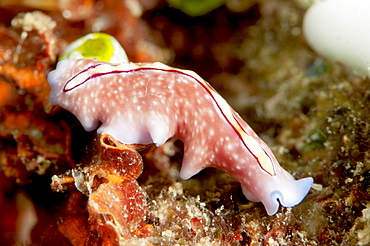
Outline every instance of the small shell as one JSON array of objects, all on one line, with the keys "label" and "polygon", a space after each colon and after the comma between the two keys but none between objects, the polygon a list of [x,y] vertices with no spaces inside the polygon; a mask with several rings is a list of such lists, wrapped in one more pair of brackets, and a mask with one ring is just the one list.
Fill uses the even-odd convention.
[{"label": "small shell", "polygon": [[113,37],[107,34],[101,33],[91,33],[71,43],[65,50],[60,57],[59,60],[70,59],[94,59],[99,61],[108,62],[113,64],[128,63],[128,59],[126,53],[118,41]]}]

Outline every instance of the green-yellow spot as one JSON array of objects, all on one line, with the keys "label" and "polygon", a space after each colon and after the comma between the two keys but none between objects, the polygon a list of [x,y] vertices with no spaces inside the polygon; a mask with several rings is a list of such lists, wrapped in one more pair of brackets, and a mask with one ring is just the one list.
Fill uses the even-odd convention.
[{"label": "green-yellow spot", "polygon": [[75,49],[75,51],[79,51],[84,58],[87,59],[91,58],[94,59],[105,62],[109,62],[113,56],[114,48],[111,41],[110,36],[106,34],[101,33],[99,34],[94,34],[95,38],[86,40],[82,45]]},{"label": "green-yellow spot", "polygon": [[178,9],[190,16],[200,16],[206,14],[212,10],[217,8],[224,4],[225,0],[167,0],[170,6]]}]

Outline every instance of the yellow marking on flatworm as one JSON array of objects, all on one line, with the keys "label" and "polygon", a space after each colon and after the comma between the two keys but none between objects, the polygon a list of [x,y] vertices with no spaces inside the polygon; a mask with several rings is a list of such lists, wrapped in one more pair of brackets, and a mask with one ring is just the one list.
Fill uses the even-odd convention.
[{"label": "yellow marking on flatworm", "polygon": [[240,135],[242,139],[241,139],[245,144],[245,145],[250,151],[258,161],[261,166],[261,168],[265,171],[270,175],[276,175],[271,158],[267,155],[265,151],[257,141],[253,137],[246,133],[244,129],[240,125],[238,121],[234,118],[232,109],[221,95],[216,92],[208,83],[201,79],[200,81],[204,86],[212,95],[214,99],[217,103],[227,120],[232,126]]}]

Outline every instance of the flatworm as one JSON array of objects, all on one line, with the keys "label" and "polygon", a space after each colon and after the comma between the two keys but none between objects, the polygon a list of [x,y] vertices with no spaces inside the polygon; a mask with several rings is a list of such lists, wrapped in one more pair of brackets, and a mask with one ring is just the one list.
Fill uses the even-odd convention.
[{"label": "flatworm", "polygon": [[211,86],[194,72],[169,67],[161,63],[134,64],[126,62],[114,65],[109,63],[87,59],[67,59],[58,63],[57,68],[49,74],[48,80],[52,88],[50,96],[52,103],[68,110],[76,116],[87,131],[95,130],[101,122],[98,133],[111,135],[121,142],[127,144],[149,144],[153,143],[159,146],[165,143],[169,138],[174,137],[181,139],[184,143],[185,148],[184,157],[180,174],[181,178],[188,179],[206,167],[213,167],[223,170],[237,179],[241,184],[244,195],[251,201],[262,201],[269,215],[276,214],[280,204],[286,207],[292,207],[301,202],[308,192],[313,182],[312,177],[296,180],[280,166],[269,147],[264,143],[250,127]]}]

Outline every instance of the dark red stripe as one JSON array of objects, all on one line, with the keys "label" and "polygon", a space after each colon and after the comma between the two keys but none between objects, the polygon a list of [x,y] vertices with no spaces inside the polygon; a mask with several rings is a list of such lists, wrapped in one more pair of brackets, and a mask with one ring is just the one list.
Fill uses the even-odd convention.
[{"label": "dark red stripe", "polygon": [[[255,156],[252,151],[249,150],[251,149],[249,149],[244,141],[241,141],[245,144],[244,145],[255,158],[256,159],[258,163],[261,168],[262,169],[269,174],[272,176],[275,176],[271,174],[270,174],[271,173],[267,171],[260,162],[258,158],[258,157]],[[246,134],[250,136],[250,135],[246,133],[244,129],[241,125],[239,121],[235,118],[234,114],[233,113],[233,117],[238,124],[239,126],[243,131]],[[270,160],[272,164],[272,161],[270,157],[267,153],[264,148],[261,147],[261,148],[269,159],[270,159]],[[274,173],[276,173],[275,170],[274,171],[273,169]]]},{"label": "dark red stripe", "polygon": [[77,87],[86,82],[85,80],[84,82],[73,87],[69,89],[65,89],[69,83],[73,80],[79,75],[89,70],[98,66],[103,65],[100,63],[98,64],[92,65],[85,69],[81,71],[68,80],[65,85],[63,89],[63,93],[64,92],[70,91]]}]

